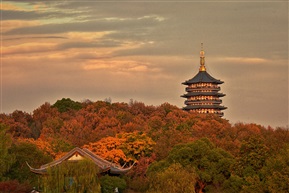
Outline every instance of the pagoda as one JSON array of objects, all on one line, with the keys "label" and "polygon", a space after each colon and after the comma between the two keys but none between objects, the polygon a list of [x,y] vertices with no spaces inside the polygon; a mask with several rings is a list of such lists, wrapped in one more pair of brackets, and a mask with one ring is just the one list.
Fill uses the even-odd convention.
[{"label": "pagoda", "polygon": [[209,74],[206,70],[205,63],[205,53],[202,47],[200,54],[200,65],[199,72],[192,78],[182,83],[187,86],[185,91],[188,92],[180,97],[186,98],[184,103],[186,106],[182,109],[191,112],[202,113],[215,114],[221,117],[225,114],[221,111],[228,107],[221,106],[222,100],[219,98],[226,95],[222,93],[219,93],[220,89],[219,84],[225,83],[223,81],[216,79]]}]

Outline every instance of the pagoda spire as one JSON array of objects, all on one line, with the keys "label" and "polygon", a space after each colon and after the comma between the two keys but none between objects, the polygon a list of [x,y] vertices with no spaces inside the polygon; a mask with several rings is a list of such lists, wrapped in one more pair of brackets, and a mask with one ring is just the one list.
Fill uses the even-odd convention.
[{"label": "pagoda spire", "polygon": [[203,43],[201,43],[200,59],[200,66],[199,71],[206,71],[205,64],[205,56],[204,55],[205,53],[203,49]]}]

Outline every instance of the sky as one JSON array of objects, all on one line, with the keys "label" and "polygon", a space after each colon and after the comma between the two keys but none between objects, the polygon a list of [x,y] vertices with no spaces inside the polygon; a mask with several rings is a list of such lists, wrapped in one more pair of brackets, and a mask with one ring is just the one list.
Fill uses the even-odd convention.
[{"label": "sky", "polygon": [[182,1],[135,1],[131,0],[125,1],[70,1],[1,1],[1,95],[0,107],[1,113],[11,113],[17,109],[30,113],[46,102],[53,104],[59,99],[68,98],[77,101],[88,99],[92,101],[104,100],[110,98],[112,102],[128,102],[132,99],[150,105],[158,106],[166,102],[183,108],[185,99],[179,96],[185,94],[185,85],[180,84],[195,76],[199,69],[199,53],[203,42],[207,72],[215,78],[226,82],[221,85],[221,90],[226,96],[222,98],[224,106],[229,107],[224,112],[224,118],[232,123],[243,122],[275,127],[288,127],[288,1],[244,1],[240,0],[222,1],[196,1],[192,0]]}]

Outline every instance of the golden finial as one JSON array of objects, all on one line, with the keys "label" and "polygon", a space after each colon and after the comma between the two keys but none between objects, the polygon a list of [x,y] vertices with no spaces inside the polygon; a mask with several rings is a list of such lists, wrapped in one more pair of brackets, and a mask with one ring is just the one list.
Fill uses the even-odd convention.
[{"label": "golden finial", "polygon": [[205,64],[205,56],[204,55],[205,53],[203,49],[203,43],[201,43],[200,59],[200,66],[199,71],[206,71]]}]

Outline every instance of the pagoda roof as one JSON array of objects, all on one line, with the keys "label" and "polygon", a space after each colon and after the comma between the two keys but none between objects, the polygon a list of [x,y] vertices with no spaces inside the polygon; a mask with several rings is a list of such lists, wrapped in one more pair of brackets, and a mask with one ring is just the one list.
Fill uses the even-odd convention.
[{"label": "pagoda roof", "polygon": [[181,96],[181,97],[185,97],[186,99],[186,97],[197,96],[216,96],[221,97],[225,96],[225,94],[216,92],[188,92],[188,93]]},{"label": "pagoda roof", "polygon": [[83,149],[76,147],[59,159],[51,162],[47,164],[41,166],[37,169],[32,167],[26,162],[31,171],[38,174],[45,174],[47,173],[47,169],[58,165],[65,161],[77,161],[85,159],[85,158],[90,160],[98,166],[100,170],[100,173],[108,171],[113,174],[124,174],[128,172],[133,166],[134,164],[131,166],[127,168],[121,167],[121,166],[114,163],[108,161],[95,154],[89,150],[84,148]]},{"label": "pagoda roof", "polygon": [[184,82],[181,84],[188,85],[195,83],[213,83],[220,84],[224,83],[223,81],[216,79],[210,75],[210,74],[205,71],[199,71],[197,75],[196,75],[191,79]]}]

